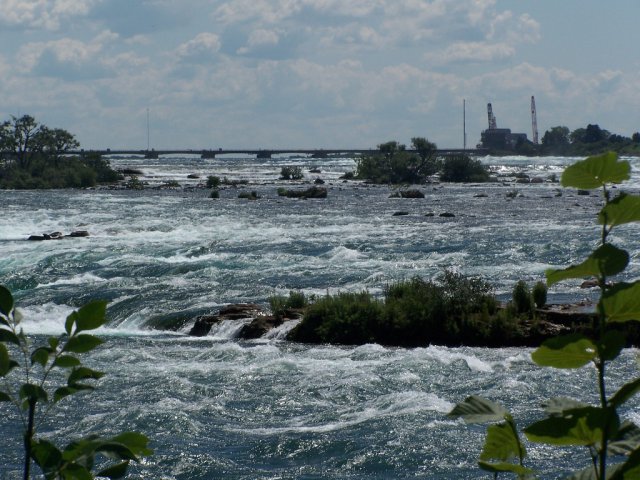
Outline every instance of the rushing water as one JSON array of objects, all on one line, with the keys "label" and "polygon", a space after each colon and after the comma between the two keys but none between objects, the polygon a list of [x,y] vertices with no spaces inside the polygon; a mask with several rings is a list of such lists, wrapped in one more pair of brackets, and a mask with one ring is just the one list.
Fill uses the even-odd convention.
[{"label": "rushing water", "polygon": [[[0,191],[0,282],[12,290],[25,316],[25,329],[39,342],[44,334],[62,333],[65,315],[92,298],[109,299],[109,325],[99,333],[107,342],[86,361],[107,374],[93,395],[63,402],[41,431],[62,439],[89,432],[107,434],[133,428],[149,435],[156,453],[132,470],[131,478],[165,479],[480,478],[476,464],[484,430],[445,417],[454,403],[475,392],[506,404],[522,424],[539,417],[541,400],[560,395],[595,400],[594,373],[589,367],[567,373],[534,367],[526,350],[429,347],[409,350],[367,345],[359,347],[305,346],[282,341],[289,324],[258,341],[242,342],[233,339],[238,325],[224,323],[200,340],[184,336],[194,317],[229,303],[250,301],[266,305],[269,296],[295,289],[318,295],[339,291],[381,291],[389,282],[414,276],[433,277],[446,268],[487,278],[504,298],[518,279],[538,281],[547,267],[567,264],[583,258],[597,242],[598,232],[593,219],[602,201],[596,196],[583,196],[552,183],[516,185],[512,174],[521,171],[544,178],[560,174],[571,158],[484,158],[501,181],[482,185],[433,184],[421,187],[426,199],[389,199],[392,188],[339,180],[340,175],[354,168],[353,159],[202,159],[194,158],[114,158],[113,166],[139,168],[150,188],[174,180],[180,187],[171,189],[68,191]],[[19,467],[19,423],[6,405],[0,405],[0,478],[14,478]],[[305,183],[322,177],[330,191],[327,199],[306,201],[277,197],[278,186],[307,187],[301,183],[277,180],[282,165],[300,165],[305,172]],[[587,465],[587,452],[530,446],[531,464],[553,478],[563,469]],[[613,240],[631,250],[630,277],[638,276],[638,227],[628,226],[617,231]],[[613,389],[635,374],[636,351],[628,350],[609,374]],[[220,199],[211,199],[203,184],[208,174],[249,181],[248,186],[222,188]],[[549,291],[551,302],[575,301],[593,295],[569,281]],[[91,237],[41,242],[24,241],[31,233],[88,230]],[[628,189],[640,188],[639,164],[633,159],[633,178]],[[236,198],[240,191],[256,191],[260,198],[254,202]],[[624,413],[640,422],[637,402]],[[162,329],[184,321],[178,333]],[[307,173],[312,166],[322,169],[320,174]],[[443,211],[455,214],[453,218],[438,217]],[[397,210],[410,215],[392,216]]]}]

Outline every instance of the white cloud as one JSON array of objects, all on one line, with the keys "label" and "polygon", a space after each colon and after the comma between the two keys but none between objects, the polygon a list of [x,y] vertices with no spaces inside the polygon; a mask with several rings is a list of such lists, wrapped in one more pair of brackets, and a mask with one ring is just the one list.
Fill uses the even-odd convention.
[{"label": "white cloud", "polygon": [[204,32],[199,34],[191,40],[180,45],[176,50],[177,55],[184,58],[193,58],[191,57],[199,58],[203,56],[210,56],[216,54],[220,49],[221,45],[219,37],[215,33]]},{"label": "white cloud", "polygon": [[448,46],[444,51],[425,54],[425,58],[429,61],[438,64],[461,62],[491,62],[503,60],[515,56],[515,48],[504,43],[498,43],[494,44],[478,42],[459,42]]},{"label": "white cloud", "polygon": [[87,15],[92,5],[96,4],[96,0],[0,0],[0,25],[4,25],[12,27],[43,28],[49,30],[58,30],[62,22],[73,17],[83,16]]}]

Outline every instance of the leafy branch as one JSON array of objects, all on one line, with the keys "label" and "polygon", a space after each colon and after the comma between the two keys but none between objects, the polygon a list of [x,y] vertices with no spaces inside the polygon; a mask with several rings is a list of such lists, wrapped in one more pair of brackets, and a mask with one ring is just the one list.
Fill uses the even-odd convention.
[{"label": "leafy branch", "polygon": [[[640,378],[630,381],[611,396],[607,396],[606,371],[608,364],[619,356],[626,343],[625,333],[609,327],[613,324],[640,319],[640,281],[611,284],[609,278],[624,272],[629,263],[629,253],[609,242],[609,236],[613,229],[625,224],[640,221],[640,197],[623,193],[611,199],[610,185],[622,183],[630,178],[630,164],[626,161],[619,161],[616,153],[611,152],[588,158],[569,166],[564,172],[561,180],[562,186],[583,189],[601,189],[605,204],[597,216],[601,228],[600,245],[581,263],[562,269],[553,269],[546,272],[547,284],[551,285],[564,280],[588,277],[595,278],[600,288],[600,298],[597,306],[592,337],[577,333],[559,336],[546,341],[532,353],[532,359],[538,366],[562,369],[578,369],[590,363],[596,367],[599,405],[592,405],[565,398],[550,399],[546,409],[547,417],[524,428],[524,434],[529,441],[560,447],[587,447],[591,460],[591,465],[570,475],[569,480],[628,480],[640,478],[640,428],[631,422],[620,419],[618,409],[640,391]],[[510,414],[503,407],[480,397],[472,396],[456,406],[449,414],[473,423],[502,422],[489,426],[479,465],[483,469],[494,473],[495,479],[501,472],[509,472],[521,479],[533,478],[533,472],[522,467],[525,452]],[[626,456],[626,461],[610,465],[610,456]]]},{"label": "leafy branch", "polygon": [[[148,437],[137,432],[127,432],[108,438],[91,435],[73,441],[61,450],[52,442],[37,435],[38,426],[46,417],[51,408],[68,396],[95,390],[93,382],[103,377],[104,373],[84,366],[78,356],[93,350],[104,342],[97,337],[83,332],[97,329],[106,322],[106,301],[90,302],[68,316],[65,323],[65,334],[58,337],[48,337],[46,344],[32,349],[31,342],[20,327],[21,315],[16,309],[11,291],[0,285],[0,376],[3,380],[3,387],[0,391],[0,402],[10,402],[18,409],[24,428],[24,456],[23,479],[30,480],[32,462],[39,466],[46,479],[91,479],[95,476],[116,479],[125,475],[130,463],[152,453],[148,446]],[[50,385],[50,376],[54,370],[61,370],[66,378],[66,383],[56,386]],[[94,474],[93,472],[98,454],[109,461],[100,463],[102,468]],[[10,355],[15,351],[22,360],[22,365]],[[37,416],[40,406],[46,407],[43,415]]]}]

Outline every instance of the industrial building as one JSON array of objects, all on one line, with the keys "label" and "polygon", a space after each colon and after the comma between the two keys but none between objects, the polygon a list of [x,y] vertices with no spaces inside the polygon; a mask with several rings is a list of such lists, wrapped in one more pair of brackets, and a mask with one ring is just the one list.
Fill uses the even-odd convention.
[{"label": "industrial building", "polygon": [[[510,128],[497,128],[497,121],[492,108],[492,104],[488,103],[487,107],[488,121],[488,128],[481,132],[481,142],[479,147],[486,148],[492,150],[514,150],[520,145],[529,141],[525,133],[512,133]],[[534,97],[532,95],[531,100],[532,128],[533,136],[533,143],[537,144],[538,142],[536,110]]]}]

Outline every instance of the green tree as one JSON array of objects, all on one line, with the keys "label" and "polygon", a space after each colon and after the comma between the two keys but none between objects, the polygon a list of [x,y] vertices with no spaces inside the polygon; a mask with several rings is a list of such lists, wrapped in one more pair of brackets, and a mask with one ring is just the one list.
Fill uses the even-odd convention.
[{"label": "green tree", "polygon": [[41,129],[41,125],[37,123],[33,117],[29,115],[25,115],[19,118],[12,116],[10,121],[5,121],[0,127],[0,147],[4,156],[8,155],[17,162],[20,167],[24,168],[28,167],[34,154],[41,150],[42,144],[37,141]]},{"label": "green tree", "polygon": [[[596,333],[594,338],[578,333],[559,336],[546,341],[532,353],[532,360],[540,366],[575,370],[591,363],[595,367],[598,404],[592,405],[573,399],[557,398],[547,401],[547,418],[534,422],[523,430],[529,441],[564,447],[586,447],[592,464],[568,477],[574,480],[628,480],[640,478],[640,428],[631,422],[620,418],[619,410],[627,401],[640,392],[640,378],[635,378],[609,396],[606,381],[606,371],[609,364],[619,356],[627,340],[622,331],[611,327],[632,320],[640,320],[640,281],[611,283],[610,278],[624,271],[631,260],[628,252],[612,244],[609,237],[613,229],[625,224],[640,221],[640,196],[620,193],[612,200],[610,186],[630,179],[630,162],[618,160],[616,153],[610,152],[602,155],[588,158],[569,167],[564,172],[561,180],[562,186],[583,189],[601,189],[605,203],[598,215],[601,232],[599,246],[581,263],[562,269],[552,269],[545,272],[549,286],[567,279],[595,278],[600,288],[600,297],[593,329]],[[526,451],[513,418],[502,406],[477,396],[471,396],[454,408],[450,415],[461,417],[472,423],[494,423],[488,429],[479,464],[481,468],[493,473],[496,478],[501,473],[511,473],[522,479],[531,478],[533,472],[524,466]],[[611,464],[610,457],[618,455],[627,456],[624,461]]]},{"label": "green tree", "polygon": [[72,150],[79,148],[80,144],[73,135],[64,129],[56,128],[51,129],[42,125],[32,141],[42,153],[53,163],[55,167],[59,167],[59,162],[62,155]]},{"label": "green tree", "polygon": [[477,159],[473,159],[467,155],[449,155],[444,160],[440,177],[441,181],[452,182],[486,182],[489,178],[489,173],[486,167]]},{"label": "green tree", "polygon": [[570,131],[568,127],[564,126],[556,126],[546,131],[541,140],[543,146],[548,147],[564,147],[569,145],[570,141]]},{"label": "green tree", "polygon": [[[83,365],[79,357],[103,343],[99,338],[84,332],[98,328],[105,323],[106,301],[90,302],[68,316],[65,323],[65,335],[48,338],[45,344],[32,348],[32,342],[19,327],[21,315],[15,308],[14,300],[9,290],[0,285],[0,376],[3,380],[3,385],[0,389],[0,402],[8,402],[15,406],[24,426],[24,457],[23,480],[30,480],[32,463],[38,464],[46,480],[62,479],[73,480],[93,479],[96,457],[104,457],[96,476],[114,479],[124,477],[131,461],[138,461],[140,457],[151,454],[146,436],[136,432],[127,432],[108,438],[91,435],[74,440],[61,450],[54,443],[38,434],[38,429],[52,406],[70,396],[94,390],[93,381],[101,378],[105,374]],[[56,378],[67,377],[64,383],[56,385]]]}]

